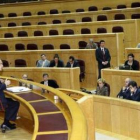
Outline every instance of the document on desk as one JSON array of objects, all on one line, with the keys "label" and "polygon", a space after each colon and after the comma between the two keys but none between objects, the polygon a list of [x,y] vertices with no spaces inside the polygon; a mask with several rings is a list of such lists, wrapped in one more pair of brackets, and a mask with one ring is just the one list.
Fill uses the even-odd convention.
[{"label": "document on desk", "polygon": [[27,87],[17,86],[13,87],[6,88],[8,89],[6,90],[14,93],[23,92],[29,91],[32,90]]}]

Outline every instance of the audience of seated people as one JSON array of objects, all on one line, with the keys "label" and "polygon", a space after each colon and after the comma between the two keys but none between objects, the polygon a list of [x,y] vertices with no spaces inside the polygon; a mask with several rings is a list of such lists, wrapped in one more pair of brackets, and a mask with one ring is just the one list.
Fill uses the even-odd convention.
[{"label": "audience of seated people", "polygon": [[54,57],[54,59],[50,61],[50,66],[48,67],[64,67],[64,64],[62,60],[60,60],[58,54],[55,54]]},{"label": "audience of seated people", "polygon": [[79,67],[79,65],[78,60],[77,62],[73,56],[71,56],[70,55],[69,60],[67,63],[66,67],[72,67],[70,68],[75,67]]},{"label": "audience of seated people", "polygon": [[38,60],[37,63],[37,67],[49,67],[50,65],[50,61],[48,60],[47,59],[45,54],[41,54],[41,60]]},{"label": "audience of seated people", "polygon": [[95,43],[93,39],[89,39],[89,42],[85,48],[86,49],[97,49],[98,47],[96,43]]},{"label": "audience of seated people", "polygon": [[134,59],[134,55],[132,54],[128,54],[128,59],[129,60],[125,61],[124,65],[126,66],[124,67],[127,67],[131,70],[139,70],[139,62],[138,61]]},{"label": "audience of seated people", "polygon": [[96,95],[109,96],[109,90],[107,86],[104,84],[106,83],[104,79],[101,78],[97,80],[97,86],[98,84],[96,91]]}]

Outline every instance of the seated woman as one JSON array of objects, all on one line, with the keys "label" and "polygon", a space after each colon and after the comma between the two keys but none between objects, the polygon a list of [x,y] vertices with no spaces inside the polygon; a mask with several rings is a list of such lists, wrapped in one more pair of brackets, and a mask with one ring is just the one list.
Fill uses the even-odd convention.
[{"label": "seated woman", "polygon": [[128,54],[128,59],[125,63],[124,65],[129,67],[130,70],[139,70],[139,62],[136,60],[134,60],[134,55],[132,54]]},{"label": "seated woman", "polygon": [[109,96],[109,90],[107,86],[104,85],[106,84],[104,79],[100,78],[102,79],[98,79],[97,83],[98,85],[96,91],[96,95]]}]

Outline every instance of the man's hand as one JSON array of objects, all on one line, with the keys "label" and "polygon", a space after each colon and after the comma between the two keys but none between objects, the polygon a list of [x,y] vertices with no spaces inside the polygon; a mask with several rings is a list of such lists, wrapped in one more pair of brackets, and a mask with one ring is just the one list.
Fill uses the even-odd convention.
[{"label": "man's hand", "polygon": [[6,87],[7,86],[11,84],[11,81],[6,79],[5,82]]},{"label": "man's hand", "polygon": [[109,64],[108,63],[108,61],[105,61],[105,65]]},{"label": "man's hand", "polygon": [[104,62],[101,63],[104,65],[106,65],[106,63]]}]

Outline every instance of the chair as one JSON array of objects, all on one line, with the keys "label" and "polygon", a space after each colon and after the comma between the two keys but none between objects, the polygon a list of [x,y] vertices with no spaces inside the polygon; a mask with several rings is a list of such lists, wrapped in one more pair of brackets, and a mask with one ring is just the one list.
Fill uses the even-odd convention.
[{"label": "chair", "polygon": [[83,60],[77,59],[78,63],[79,63],[80,71],[80,76],[79,77],[81,83],[85,78],[85,62]]},{"label": "chair", "polygon": [[50,14],[58,14],[59,13],[57,9],[51,9],[50,12]]},{"label": "chair", "polygon": [[6,60],[2,60],[4,68],[5,67],[9,67],[9,62]]},{"label": "chair", "polygon": [[107,32],[106,28],[97,28],[97,33],[107,33]]},{"label": "chair", "polygon": [[48,23],[44,22],[38,22],[38,25],[46,25]]},{"label": "chair", "polygon": [[98,8],[95,6],[90,6],[88,9],[88,11],[98,11]]},{"label": "chair", "polygon": [[119,32],[124,32],[123,27],[119,26],[114,26],[112,29],[113,34],[114,33]]},{"label": "chair", "polygon": [[67,23],[73,23],[77,22],[73,19],[70,19],[65,22]]},{"label": "chair", "polygon": [[30,26],[32,24],[29,22],[24,22],[23,21],[22,26]]},{"label": "chair", "polygon": [[58,35],[58,31],[56,30],[50,30],[49,33],[49,35],[53,36],[54,35]]},{"label": "chair", "polygon": [[43,11],[40,11],[36,14],[39,15],[44,15],[47,14]]},{"label": "chair", "polygon": [[54,46],[51,44],[44,44],[43,46],[43,50],[50,50],[54,49]]},{"label": "chair", "polygon": [[4,36],[4,38],[13,38],[13,34],[11,33],[5,33]]},{"label": "chair", "polygon": [[61,44],[60,47],[60,49],[70,49],[70,46],[67,44]]},{"label": "chair", "polygon": [[107,21],[107,16],[105,15],[100,15],[97,17],[97,21]]},{"label": "chair", "polygon": [[87,42],[83,41],[79,41],[78,45],[79,43],[79,49],[85,49],[87,45]]},{"label": "chair", "polygon": [[15,62],[15,67],[26,67],[27,65],[25,60],[21,59],[16,59]]},{"label": "chair", "polygon": [[10,23],[8,23],[8,27],[15,27],[16,25],[16,23],[12,22]]},{"label": "chair", "polygon": [[31,16],[32,15],[31,12],[25,12],[24,11],[23,16]]},{"label": "chair", "polygon": [[84,12],[84,9],[76,9],[76,12]]},{"label": "chair", "polygon": [[0,14],[0,18],[4,18],[4,15],[2,14]]},{"label": "chair", "polygon": [[53,24],[61,24],[61,21],[59,20],[53,20],[53,22],[52,20]]},{"label": "chair", "polygon": [[17,14],[15,13],[10,13],[9,12],[8,17],[17,17]]},{"label": "chair", "polygon": [[61,12],[63,13],[72,13],[68,10],[64,10],[64,11]]},{"label": "chair", "polygon": [[140,2],[134,2],[131,4],[131,8],[133,8],[140,7]]},{"label": "chair", "polygon": [[8,51],[9,50],[7,45],[5,44],[0,44],[0,51]]},{"label": "chair", "polygon": [[43,32],[41,31],[34,31],[34,36],[43,36]]},{"label": "chair", "polygon": [[123,9],[127,8],[126,5],[119,5],[118,4],[117,9]]},{"label": "chair", "polygon": [[17,50],[22,51],[20,50],[25,50],[25,48],[24,44],[19,44],[21,43],[15,45],[15,50],[16,50],[19,51]]},{"label": "chair", "polygon": [[104,7],[103,10],[112,10],[112,8],[110,7]]},{"label": "chair", "polygon": [[82,22],[92,22],[92,21],[91,17],[83,17],[82,20]]},{"label": "chair", "polygon": [[27,50],[38,50],[38,48],[36,44],[27,44]]},{"label": "chair", "polygon": [[64,30],[63,31],[63,35],[73,35],[74,33],[75,32],[71,29],[66,29]]},{"label": "chair", "polygon": [[27,37],[28,35],[26,31],[19,31],[18,33],[18,37]]},{"label": "chair", "polygon": [[81,30],[81,34],[91,34],[91,33],[90,29],[86,28],[82,28]]},{"label": "chair", "polygon": [[117,20],[121,20],[125,19],[125,15],[123,14],[115,14],[115,15],[114,19]]},{"label": "chair", "polygon": [[131,17],[133,19],[140,19],[140,14],[132,14]]}]

